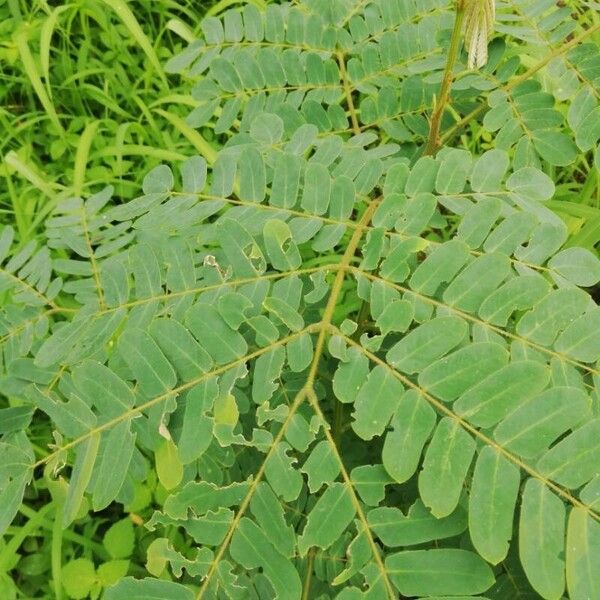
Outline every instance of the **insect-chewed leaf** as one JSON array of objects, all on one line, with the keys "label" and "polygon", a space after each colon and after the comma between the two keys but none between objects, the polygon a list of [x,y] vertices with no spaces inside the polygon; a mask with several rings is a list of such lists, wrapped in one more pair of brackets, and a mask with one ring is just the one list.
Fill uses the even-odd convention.
[{"label": "insect-chewed leaf", "polygon": [[267,460],[265,464],[265,476],[276,494],[288,502],[296,499],[301,491],[303,481],[300,473],[292,466],[295,461],[295,459],[288,456],[289,445],[284,442],[278,445]]},{"label": "insect-chewed leaf", "polygon": [[279,597],[300,598],[302,586],[299,575],[289,559],[285,557],[274,547],[266,533],[250,519],[243,517],[237,527],[231,542],[231,554],[234,559],[248,569],[255,568],[260,566]]},{"label": "insect-chewed leaf", "polygon": [[107,589],[104,595],[107,600],[123,600],[127,598],[131,600],[147,600],[150,598],[160,598],[163,600],[193,600],[194,596],[193,592],[188,588],[183,585],[173,582],[150,578],[138,579],[131,577],[127,577],[122,579]]},{"label": "insect-chewed leaf", "polygon": [[356,508],[353,503],[351,493],[346,484],[340,483],[334,483],[327,488],[310,512],[303,533],[298,539],[298,549],[301,555],[305,555],[311,547],[316,546],[323,549],[327,549],[339,538],[356,514]]},{"label": "insect-chewed leaf", "polygon": [[391,507],[381,507],[371,510],[368,514],[368,520],[369,524],[377,535],[386,546],[395,547],[417,545],[422,543],[457,536],[467,528],[466,512],[460,507],[450,515],[442,518],[437,518],[432,515],[419,499],[410,508],[406,516],[399,509]]},{"label": "insect-chewed leaf", "polygon": [[575,430],[568,436],[555,445],[542,456],[538,462],[537,467],[543,475],[569,488],[578,488],[600,472],[597,458],[600,447],[600,419],[596,418]]},{"label": "insect-chewed leaf", "polygon": [[323,440],[316,445],[312,450],[308,458],[302,467],[302,471],[307,474],[308,480],[308,486],[311,493],[317,492],[325,483],[330,484],[337,478],[340,472],[340,466],[337,458],[334,454],[329,441]]}]

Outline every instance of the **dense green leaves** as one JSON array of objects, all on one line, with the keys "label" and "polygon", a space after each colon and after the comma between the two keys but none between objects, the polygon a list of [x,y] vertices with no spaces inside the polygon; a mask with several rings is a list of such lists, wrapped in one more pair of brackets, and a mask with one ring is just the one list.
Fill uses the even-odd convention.
[{"label": "dense green leaves", "polygon": [[[600,262],[592,251],[564,243],[575,224],[558,219],[547,202],[567,185],[551,169],[578,161],[583,174],[593,167],[587,153],[596,143],[595,47],[580,65],[588,83],[562,63],[563,13],[547,3],[499,7],[499,28],[510,48],[495,42],[485,71],[456,70],[451,115],[444,114],[443,129],[474,110],[494,137],[481,137],[482,154],[445,147],[433,155],[421,155],[453,21],[448,2],[308,1],[286,4],[245,3],[201,22],[202,37],[167,66],[195,80],[193,98],[169,97],[168,101],[196,107],[177,129],[205,155],[184,160],[178,173],[161,164],[146,174],[140,198],[111,204],[109,190],[83,200],[58,197],[42,243],[15,245],[11,228],[0,231],[0,326],[3,464],[0,468],[0,531],[10,526],[32,477],[44,481],[39,490],[61,488],[61,524],[72,525],[90,508],[101,511],[114,502],[147,514],[143,527],[158,536],[148,544],[146,570],[155,578],[122,578],[105,592],[105,598],[299,598],[496,597],[587,598],[600,588],[597,563],[600,428],[597,407],[600,314],[592,293],[600,278]],[[552,36],[530,74],[518,61],[519,49],[542,33]],[[42,449],[30,421],[42,414],[55,443]],[[90,561],[76,564],[90,581],[98,575]],[[543,70],[544,91],[532,76]]]}]

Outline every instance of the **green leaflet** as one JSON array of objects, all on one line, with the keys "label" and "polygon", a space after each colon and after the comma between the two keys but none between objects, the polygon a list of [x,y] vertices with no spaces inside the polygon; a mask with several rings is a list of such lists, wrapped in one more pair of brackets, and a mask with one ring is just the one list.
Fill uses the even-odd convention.
[{"label": "green leaflet", "polygon": [[521,456],[528,457],[534,457],[546,450],[560,435],[586,421],[592,416],[589,397],[581,389],[566,387],[554,387],[535,397],[512,412],[494,431],[494,438],[503,447]]},{"label": "green leaflet", "polygon": [[568,592],[572,598],[593,598],[600,587],[600,566],[599,562],[600,540],[600,525],[590,517],[585,509],[575,507],[571,511],[568,522],[566,546],[566,579]]},{"label": "green leaflet", "polygon": [[14,518],[22,501],[24,491],[31,478],[30,467],[34,459],[33,453],[27,440],[21,433],[17,433],[11,438],[0,443],[0,449],[3,453],[4,458],[0,473],[2,484],[0,488],[0,508],[0,527],[6,529]]},{"label": "green leaflet", "polygon": [[444,293],[443,298],[446,303],[463,311],[472,312],[477,311],[483,302],[510,274],[510,263],[507,257],[499,254],[489,254],[477,258],[472,262],[453,280]]},{"label": "green leaflet", "polygon": [[174,387],[177,381],[176,374],[170,363],[161,351],[159,347],[148,334],[138,329],[129,329],[122,334],[119,340],[119,352],[133,373],[144,395],[148,397],[158,396]]},{"label": "green leaflet", "polygon": [[373,506],[377,506],[385,496],[385,489],[387,485],[392,483],[393,481],[387,473],[383,465],[363,465],[353,469],[351,473],[351,479],[354,487],[362,500],[368,505]]},{"label": "green leaflet", "polygon": [[597,257],[587,250],[580,248],[568,248],[555,255],[548,263],[551,268],[555,270],[558,274],[574,284],[586,287],[596,284],[600,279],[600,262]]},{"label": "green leaflet", "polygon": [[468,512],[470,537],[477,552],[491,564],[497,564],[504,560],[509,550],[509,542],[512,535],[514,511],[520,484],[520,474],[518,469],[496,450],[488,446],[481,450],[476,462],[470,491]]},{"label": "green leaflet", "polygon": [[438,317],[418,327],[407,335],[403,337],[401,341],[391,348],[387,355],[387,361],[399,370],[409,373],[420,371],[437,358],[441,357],[459,344],[465,336],[467,331],[467,323],[458,317]]},{"label": "green leaflet", "polygon": [[181,462],[185,465],[200,457],[208,448],[212,440],[213,426],[213,419],[207,414],[212,407],[218,395],[217,382],[215,378],[210,378],[193,387],[185,396],[185,403],[183,423],[177,442],[178,453]]},{"label": "green leaflet", "polygon": [[596,309],[586,313],[567,327],[556,340],[555,347],[557,351],[565,354],[575,360],[591,363],[597,361],[600,357],[600,346],[597,337],[592,334],[600,325],[600,310]]},{"label": "green leaflet", "polygon": [[406,300],[396,300],[387,305],[377,319],[376,324],[381,330],[382,336],[392,332],[402,332],[406,331],[412,322],[414,315],[414,310],[412,305]]},{"label": "green leaflet", "polygon": [[549,285],[545,279],[537,275],[511,278],[486,298],[480,307],[478,313],[481,318],[495,325],[505,326],[508,320],[516,309],[522,310],[529,309],[548,293]]},{"label": "green leaflet", "polygon": [[208,371],[212,367],[213,362],[210,356],[202,346],[198,343],[187,329],[177,321],[165,319],[155,319],[148,330],[164,354],[184,381],[189,381]]},{"label": "green leaflet", "polygon": [[537,467],[543,475],[569,488],[576,488],[582,485],[598,474],[597,452],[600,447],[600,419],[596,418],[583,425],[558,443],[542,456],[538,462]]},{"label": "green leaflet", "polygon": [[423,397],[414,390],[409,390],[402,397],[395,415],[392,420],[392,430],[386,436],[382,452],[383,465],[390,476],[399,483],[406,481],[415,473],[425,444],[429,438],[436,422],[435,412]]},{"label": "green leaflet", "polygon": [[158,478],[165,489],[170,490],[178,486],[182,479],[183,475],[183,466],[179,458],[177,448],[171,439],[164,439],[155,452],[156,469]]},{"label": "green leaflet", "polygon": [[411,289],[422,294],[433,295],[442,283],[451,281],[468,260],[469,256],[469,251],[467,246],[459,240],[453,240],[436,247],[426,259],[418,267],[414,272],[409,282]]},{"label": "green leaflet", "polygon": [[356,511],[350,492],[345,484],[339,483],[332,483],[325,491],[309,514],[307,522],[302,534],[298,539],[298,549],[301,555],[305,555],[310,547],[316,546],[325,549],[336,541],[353,519]]},{"label": "green leaflet", "polygon": [[532,198],[532,199],[542,201],[551,198],[555,189],[553,181],[544,173],[531,167],[523,167],[514,173],[508,178],[506,183],[507,189],[518,194]]},{"label": "green leaflet", "polygon": [[463,550],[449,549],[427,550],[405,551],[390,555],[386,560],[386,567],[390,572],[395,585],[404,596],[428,596],[434,594],[450,594],[454,595],[467,594],[477,594],[490,588],[494,581],[492,572],[488,565],[474,553]]},{"label": "green leaflet", "polygon": [[248,146],[241,151],[238,161],[239,187],[240,191],[240,199],[252,202],[260,202],[264,199],[266,191],[266,178],[263,160],[258,150],[250,146]]},{"label": "green leaflet", "polygon": [[[479,247],[483,242],[489,233],[500,214],[502,205],[498,198],[490,197],[471,206],[461,221],[457,231],[457,237],[473,249]],[[463,290],[455,289],[455,293],[459,294]],[[499,259],[488,259],[488,263],[495,260],[499,262]],[[463,288],[465,282],[463,277]]]},{"label": "green leaflet", "polygon": [[190,330],[216,362],[220,364],[226,363],[241,357],[247,352],[247,343],[239,333],[230,328],[214,307],[203,303],[197,303],[188,310],[186,317],[186,323]]},{"label": "green leaflet", "polygon": [[280,377],[285,358],[285,349],[280,346],[260,356],[255,363],[255,367],[252,388],[252,399],[258,404],[268,401],[278,386],[274,381]]},{"label": "green leaflet", "polygon": [[127,420],[118,424],[105,435],[102,443],[103,451],[99,460],[93,489],[92,506],[95,511],[102,510],[116,498],[124,483],[130,464],[134,450],[136,435],[131,432],[131,422]]},{"label": "green leaflet", "polygon": [[300,177],[302,162],[299,157],[286,153],[282,153],[277,160],[271,192],[270,201],[272,205],[284,208],[292,208],[296,203],[299,189]]},{"label": "green leaflet", "polygon": [[267,311],[273,315],[290,329],[295,332],[300,331],[304,326],[304,321],[301,315],[291,307],[288,303],[281,299],[273,296],[268,298],[263,302],[263,306]]},{"label": "green leaflet", "polygon": [[582,490],[580,496],[583,502],[585,502],[588,506],[592,508],[596,508],[600,502],[600,476],[595,476]]},{"label": "green leaflet", "polygon": [[436,177],[436,190],[441,194],[445,194],[460,193],[464,189],[466,180],[471,168],[471,157],[468,152],[460,150],[449,149],[444,155]]},{"label": "green leaflet", "polygon": [[558,333],[584,312],[589,302],[589,297],[582,291],[576,288],[555,289],[517,322],[517,333],[539,344],[550,345],[555,339]]},{"label": "green leaflet", "polygon": [[419,385],[433,395],[447,402],[454,400],[474,385],[478,384],[491,374],[497,371],[506,364],[508,357],[506,352],[499,344],[482,342],[472,344],[451,354],[444,358],[437,361],[425,369],[419,376]]},{"label": "green leaflet", "polygon": [[330,199],[331,181],[328,169],[324,165],[317,163],[309,163],[306,168],[304,175],[304,189],[301,201],[302,208],[309,214],[321,215],[327,211],[329,205]]},{"label": "green leaflet", "polygon": [[438,424],[424,458],[423,468],[419,475],[418,483],[420,495],[425,505],[429,507],[433,515],[438,518],[444,517],[452,513],[457,506],[464,481],[475,451],[475,443],[471,437],[459,424],[456,420],[449,418],[444,418]]},{"label": "green leaflet", "polygon": [[73,372],[73,379],[78,389],[88,405],[94,406],[107,418],[115,418],[132,407],[135,401],[134,394],[126,383],[102,364],[92,361],[84,361]]},{"label": "green leaflet", "polygon": [[63,527],[67,527],[75,518],[79,510],[85,492],[91,479],[92,471],[98,450],[100,441],[100,435],[96,433],[92,435],[80,445],[77,451],[73,472],[67,494],[63,507],[62,519]]},{"label": "green leaflet", "polygon": [[427,509],[420,500],[416,500],[405,516],[399,509],[390,507],[380,507],[369,511],[368,516],[369,525],[385,545],[391,547],[409,546],[456,536],[465,531],[467,524],[465,511],[460,507],[450,515],[439,519],[433,516]]},{"label": "green leaflet", "polygon": [[402,385],[392,373],[390,369],[383,366],[377,366],[368,376],[366,381],[359,391],[354,404],[355,409],[352,415],[354,419],[352,426],[357,435],[363,439],[369,440],[377,435],[381,435],[395,411],[404,389]]},{"label": "green leaflet", "polygon": [[526,361],[512,362],[492,374],[460,396],[454,404],[454,409],[456,413],[476,425],[484,427],[489,427],[497,423],[528,399],[540,392],[546,387],[550,377],[550,371],[538,361]]},{"label": "green leaflet", "polygon": [[519,553],[524,570],[531,585],[546,600],[561,598],[565,584],[563,552],[565,528],[565,510],[562,501],[537,480],[529,479],[524,488],[519,526]]},{"label": "green leaflet", "polygon": [[509,158],[507,153],[501,150],[493,149],[484,153],[477,160],[473,166],[470,176],[470,181],[472,189],[477,192],[487,192],[497,190],[503,178],[509,167]]},{"label": "green leaflet", "polygon": [[121,600],[128,598],[135,600],[193,600],[194,596],[193,592],[184,586],[173,582],[154,579],[150,578],[138,579],[131,577],[127,577],[120,580],[120,581],[106,590],[105,597],[108,600]]}]

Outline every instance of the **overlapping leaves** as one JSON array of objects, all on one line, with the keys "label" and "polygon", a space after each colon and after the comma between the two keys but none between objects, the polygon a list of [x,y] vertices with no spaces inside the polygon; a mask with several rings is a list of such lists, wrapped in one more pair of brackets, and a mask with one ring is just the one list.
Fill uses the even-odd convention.
[{"label": "overlapping leaves", "polygon": [[[203,157],[190,158],[175,174],[164,165],[146,175],[142,196],[124,205],[110,204],[110,190],[61,203],[48,225],[46,247],[12,250],[10,229],[0,233],[0,253],[8,258],[0,277],[7,299],[2,315],[3,391],[16,400],[0,412],[6,460],[1,470],[2,526],[8,527],[37,466],[70,467],[70,482],[62,516],[65,526],[76,518],[85,495],[95,511],[129,498],[152,463],[168,496],[145,526],[164,535],[148,548],[148,579],[124,579],[105,594],[107,598],[467,597],[487,592],[492,597],[588,598],[598,591],[599,491],[597,391],[600,310],[586,290],[600,282],[600,261],[586,249],[564,248],[567,227],[543,204],[553,196],[554,184],[542,171],[496,147],[475,158],[463,150],[443,149],[434,159],[413,153],[423,125],[402,98],[418,96],[415,112],[434,89],[418,74],[440,68],[436,57],[373,76],[371,61],[408,32],[420,32],[406,56],[440,47],[430,37],[448,26],[446,3],[331,3],[307,2],[305,8],[270,6],[264,16],[251,6],[203,24],[206,42],[193,45],[178,62],[205,76],[196,91],[203,102],[189,120],[195,126],[211,122],[219,135],[235,129],[210,165]],[[37,461],[25,431],[34,410],[50,416],[60,447]],[[381,110],[390,118],[381,130],[363,131],[361,122],[373,126]],[[174,548],[167,533],[177,528],[189,544]]]}]

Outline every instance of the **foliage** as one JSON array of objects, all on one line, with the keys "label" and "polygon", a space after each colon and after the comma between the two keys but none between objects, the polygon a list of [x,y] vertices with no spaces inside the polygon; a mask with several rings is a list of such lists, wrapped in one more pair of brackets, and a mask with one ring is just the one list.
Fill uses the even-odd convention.
[{"label": "foliage", "polygon": [[192,25],[200,18],[187,3],[138,1],[131,4],[127,12],[119,11],[124,2],[98,0],[70,3],[48,3],[44,0],[17,2],[0,2],[0,146],[1,164],[0,209],[3,215],[12,215],[19,239],[26,242],[35,237],[60,198],[85,193],[98,186],[112,184],[120,199],[130,199],[137,195],[143,174],[162,160],[182,160],[194,147],[161,112],[167,111],[171,117],[184,114],[194,101],[179,94],[178,86],[165,75],[162,65],[181,45],[194,36]]},{"label": "foliage", "polygon": [[[396,1],[309,0],[259,9],[252,3],[201,22],[202,36],[164,67],[192,81],[195,106],[184,122],[170,117],[202,151],[172,169],[164,163],[144,175],[141,196],[123,203],[111,201],[113,188],[58,199],[41,240],[15,245],[10,225],[0,231],[2,390],[7,400],[0,412],[4,460],[0,469],[0,530],[10,526],[26,495],[37,488],[51,494],[58,530],[121,503],[133,515],[152,504],[144,573],[127,563],[141,536],[124,519],[103,535],[104,564],[97,569],[88,556],[76,557],[61,569],[64,591],[74,599],[105,590],[104,598],[333,598],[460,597],[595,598],[600,588],[598,490],[600,311],[591,294],[600,280],[600,262],[592,251],[568,242],[568,225],[556,214],[555,183],[570,163],[598,177],[598,19],[591,3],[578,9],[530,0],[498,2],[496,32],[485,68],[474,72],[445,60],[455,25],[453,6],[445,0]],[[481,140],[464,149],[449,144],[481,116]],[[434,103],[449,65],[455,72],[450,107]],[[36,424],[44,414],[55,438],[48,453],[36,443]],[[443,113],[439,141],[427,122],[432,110]]]}]

